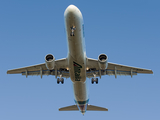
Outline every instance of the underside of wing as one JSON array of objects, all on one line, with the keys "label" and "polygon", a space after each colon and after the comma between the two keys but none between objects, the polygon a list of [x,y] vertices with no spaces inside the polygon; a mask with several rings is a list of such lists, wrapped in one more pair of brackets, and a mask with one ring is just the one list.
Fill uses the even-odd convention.
[{"label": "underside of wing", "polygon": [[40,64],[31,66],[24,67],[15,69],[8,70],[7,73],[8,74],[19,74],[26,75],[26,77],[30,75],[32,76],[35,75],[40,75],[42,77],[44,75],[51,75],[60,76],[60,73],[63,77],[68,78],[69,78],[69,70],[67,70],[68,66],[67,63],[67,59],[65,58],[63,59],[57,60],[55,61],[55,65],[54,69],[50,70],[48,70],[45,63]]},{"label": "underside of wing", "polygon": [[31,66],[29,66],[20,68],[8,70],[7,73],[8,74],[17,74],[22,73],[28,71],[33,72],[34,71],[35,72],[41,70],[39,69],[46,70],[47,70],[45,63],[40,64]]},{"label": "underside of wing", "polygon": [[138,68],[136,67],[128,66],[119,64],[113,63],[108,62],[108,66],[105,70],[101,70],[98,63],[98,60],[88,58],[87,63],[88,70],[87,71],[87,77],[91,78],[92,76],[93,78],[95,73],[97,77],[98,76],[102,77],[100,76],[104,75],[115,75],[116,78],[118,74],[119,75],[130,75],[132,77],[133,75],[137,75],[137,73],[152,74],[153,74],[153,71],[149,69]]},{"label": "underside of wing", "polygon": [[87,109],[89,111],[108,111],[108,109],[106,108],[101,107],[97,106],[91,105],[88,104]]},{"label": "underside of wing", "polygon": [[78,111],[79,110],[77,106],[78,105],[70,105],[72,106],[62,107],[64,108],[59,108],[59,111]]},{"label": "underside of wing", "polygon": [[144,73],[149,74],[153,74],[153,71],[149,69],[138,68],[136,67],[128,66],[114,63],[108,63],[107,71],[108,70],[113,70],[122,71],[126,71],[130,72],[130,71],[138,73]]}]

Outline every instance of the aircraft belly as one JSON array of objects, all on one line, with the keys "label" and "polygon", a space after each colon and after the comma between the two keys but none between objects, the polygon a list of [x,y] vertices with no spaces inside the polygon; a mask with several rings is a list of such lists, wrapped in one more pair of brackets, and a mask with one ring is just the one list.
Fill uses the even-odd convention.
[{"label": "aircraft belly", "polygon": [[86,87],[86,83],[84,82],[74,82],[73,84],[74,90],[74,94],[76,102],[77,101],[86,101],[88,99],[87,96]]}]

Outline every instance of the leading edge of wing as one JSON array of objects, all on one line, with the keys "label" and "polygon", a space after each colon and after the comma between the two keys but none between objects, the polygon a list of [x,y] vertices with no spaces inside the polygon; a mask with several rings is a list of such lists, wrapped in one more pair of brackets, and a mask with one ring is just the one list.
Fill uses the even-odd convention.
[{"label": "leading edge of wing", "polygon": [[[132,68],[133,72],[140,73],[153,74],[153,71],[150,69],[148,69],[136,67],[125,65],[115,63],[109,62],[108,61],[108,65],[107,70],[115,70],[116,67],[116,70],[123,71],[131,71]],[[87,58],[87,67],[92,68],[94,68],[99,69],[98,62],[98,60],[91,58]]]},{"label": "leading edge of wing", "polygon": [[[15,69],[8,70],[7,73],[8,74],[16,74],[28,71],[35,71],[44,70],[48,70],[46,66],[46,63],[42,63],[40,64],[29,66],[23,67]],[[55,60],[55,67],[58,69],[63,68],[67,68],[68,67],[67,60],[66,58],[62,58],[62,59]]]},{"label": "leading edge of wing", "polygon": [[41,64],[33,65],[19,68],[15,69],[11,69],[7,71],[7,74],[16,74],[28,71],[37,71],[41,69],[42,67],[43,70],[47,70],[45,63],[43,63]]},{"label": "leading edge of wing", "polygon": [[126,71],[131,71],[131,68],[134,72],[135,71],[138,73],[144,73],[149,74],[153,74],[153,71],[150,69],[140,68],[131,66],[125,65],[114,63],[108,62],[108,66],[107,69],[110,70],[115,70],[115,66],[117,70]]}]

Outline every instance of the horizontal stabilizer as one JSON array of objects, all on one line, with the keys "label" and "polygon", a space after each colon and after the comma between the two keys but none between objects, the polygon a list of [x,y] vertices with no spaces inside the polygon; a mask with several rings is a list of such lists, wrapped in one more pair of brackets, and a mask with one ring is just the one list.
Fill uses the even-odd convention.
[{"label": "horizontal stabilizer", "polygon": [[[88,103],[87,110],[90,111],[108,111],[108,109],[106,108],[95,106],[93,105],[89,105]],[[78,107],[76,106],[78,105],[70,105],[72,106],[62,107],[64,108],[59,108],[59,111],[79,111]]]},{"label": "horizontal stabilizer", "polygon": [[88,111],[108,111],[108,109],[106,108],[96,106],[90,105],[88,105],[87,108]]},{"label": "horizontal stabilizer", "polygon": [[77,106],[78,105],[71,105],[73,106],[62,107],[64,108],[59,108],[59,111],[78,111],[79,110]]}]

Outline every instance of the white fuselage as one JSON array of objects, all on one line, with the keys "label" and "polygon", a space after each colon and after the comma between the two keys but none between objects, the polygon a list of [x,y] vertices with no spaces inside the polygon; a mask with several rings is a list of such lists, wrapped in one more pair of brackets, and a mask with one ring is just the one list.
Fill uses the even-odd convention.
[{"label": "white fuselage", "polygon": [[84,38],[84,28],[83,19],[82,15],[80,11],[76,6],[72,5],[71,5],[69,6],[68,6],[64,13],[65,21],[65,25],[67,37],[68,47],[68,61],[70,77],[73,83],[75,101],[79,108],[82,113],[84,113],[86,109],[86,107],[88,103],[88,99],[86,87],[86,56]]}]

